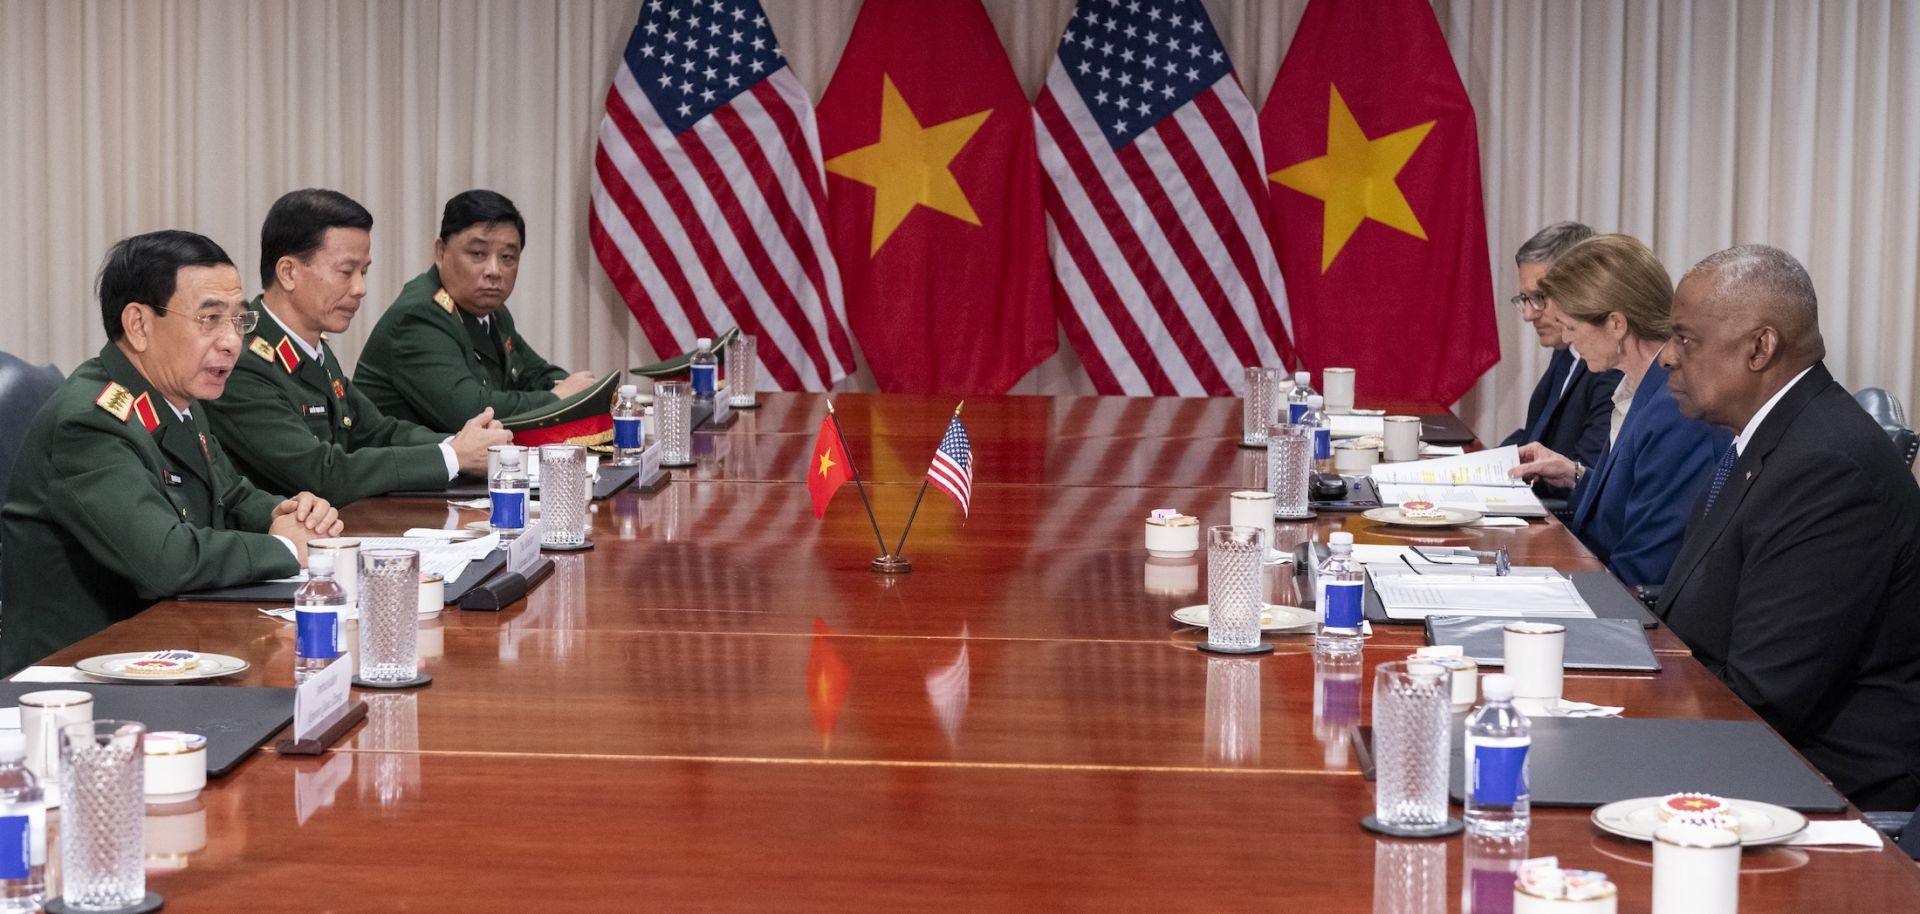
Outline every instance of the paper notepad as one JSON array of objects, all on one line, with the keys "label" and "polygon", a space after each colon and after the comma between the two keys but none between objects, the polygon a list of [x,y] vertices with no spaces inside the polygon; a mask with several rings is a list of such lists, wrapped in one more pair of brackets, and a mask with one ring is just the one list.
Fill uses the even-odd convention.
[{"label": "paper notepad", "polygon": [[1479,452],[1399,463],[1377,465],[1370,474],[1378,482],[1424,485],[1457,485],[1526,487],[1526,482],[1509,476],[1509,472],[1520,465],[1517,446],[1505,446]]},{"label": "paper notepad", "polygon": [[1594,613],[1571,581],[1550,569],[1516,568],[1508,576],[1456,573],[1470,570],[1454,566],[1435,566],[1421,569],[1424,573],[1391,570],[1391,566],[1373,566],[1368,569],[1371,581],[1389,620],[1419,620],[1431,615],[1477,616],[1482,615],[1523,615],[1529,618],[1594,618]]}]

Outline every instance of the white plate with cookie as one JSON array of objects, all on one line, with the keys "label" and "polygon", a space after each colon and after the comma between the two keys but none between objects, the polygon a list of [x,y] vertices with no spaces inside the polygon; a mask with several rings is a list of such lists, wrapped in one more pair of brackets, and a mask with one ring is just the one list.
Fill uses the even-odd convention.
[{"label": "white plate with cookie", "polygon": [[220,654],[200,653],[178,650],[131,652],[98,656],[79,661],[74,665],[78,670],[91,676],[118,682],[147,683],[176,683],[202,681],[238,674],[250,668],[248,662],[240,658]]}]

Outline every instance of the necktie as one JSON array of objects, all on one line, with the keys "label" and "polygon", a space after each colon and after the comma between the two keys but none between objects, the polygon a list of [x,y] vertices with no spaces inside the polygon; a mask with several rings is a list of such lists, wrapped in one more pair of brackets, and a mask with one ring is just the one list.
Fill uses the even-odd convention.
[{"label": "necktie", "polygon": [[1738,458],[1737,444],[1731,443],[1723,453],[1715,467],[1706,502],[1706,513],[1711,511],[1717,498],[1730,474]]}]

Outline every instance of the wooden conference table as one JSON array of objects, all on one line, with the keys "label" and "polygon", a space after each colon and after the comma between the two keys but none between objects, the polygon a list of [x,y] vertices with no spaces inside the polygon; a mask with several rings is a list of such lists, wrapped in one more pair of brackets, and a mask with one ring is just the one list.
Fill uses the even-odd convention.
[{"label": "wooden conference table", "polygon": [[[696,435],[700,463],[651,496],[627,490],[595,506],[591,553],[555,556],[556,574],[502,614],[450,611],[422,626],[422,654],[434,684],[412,693],[366,693],[371,717],[327,756],[290,759],[264,749],[204,792],[195,821],[150,821],[151,884],[172,910],[659,911],[1309,910],[1434,913],[1461,910],[1463,871],[1488,865],[1465,840],[1387,841],[1358,828],[1373,799],[1348,746],[1348,726],[1365,721],[1373,665],[1406,656],[1421,641],[1418,627],[1381,626],[1365,647],[1363,674],[1316,672],[1308,638],[1284,636],[1264,659],[1219,659],[1193,650],[1202,633],[1170,622],[1171,609],[1205,601],[1198,568],[1147,568],[1140,524],[1150,509],[1169,505],[1223,523],[1230,490],[1264,483],[1264,454],[1237,449],[1238,401],[1007,397],[970,400],[964,413],[978,464],[971,520],[931,492],[905,550],[916,569],[896,578],[869,573],[875,538],[851,486],[816,521],[802,480],[825,404],[818,395],[772,394],[729,429]],[[1888,911],[1920,908],[1920,870],[1891,847],[1880,851],[1774,848],[1743,857],[1742,911]],[[114,651],[176,647],[236,654],[254,664],[239,685],[290,685],[293,629],[236,604],[165,602],[43,662],[59,664]],[[835,401],[884,532],[896,539],[953,405],[947,400],[847,395]],[[1568,697],[1626,707],[1631,716],[1754,719],[1664,628],[1651,633],[1666,669],[1656,675],[1569,675]],[[1529,853],[1608,873],[1620,887],[1622,913],[1648,909],[1650,848],[1598,832],[1584,810],[1536,810]],[[1559,523],[1407,537],[1347,515],[1313,521],[1321,534],[1344,526],[1362,541],[1508,547],[1517,562],[1589,570],[1600,566]],[[375,534],[482,519],[434,500],[375,499],[347,509],[348,533]],[[1301,539],[1308,525],[1282,525],[1279,539]]]}]

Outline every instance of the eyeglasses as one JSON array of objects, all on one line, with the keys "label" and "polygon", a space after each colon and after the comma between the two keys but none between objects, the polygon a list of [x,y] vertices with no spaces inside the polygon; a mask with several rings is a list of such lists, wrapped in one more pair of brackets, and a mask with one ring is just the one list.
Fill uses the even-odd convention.
[{"label": "eyeglasses", "polygon": [[1509,299],[1509,304],[1515,308],[1524,315],[1535,314],[1544,311],[1546,304],[1546,298],[1537,294],[1520,293],[1515,295]]},{"label": "eyeglasses", "polygon": [[[181,315],[200,325],[200,332],[206,336],[214,336],[220,333],[222,324],[230,324],[240,336],[244,337],[255,329],[259,320],[259,311],[246,310],[237,315],[205,314],[194,316]],[[170,312],[165,308],[153,308],[156,312],[163,315]]]}]

